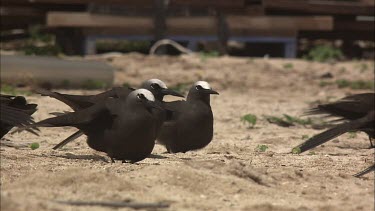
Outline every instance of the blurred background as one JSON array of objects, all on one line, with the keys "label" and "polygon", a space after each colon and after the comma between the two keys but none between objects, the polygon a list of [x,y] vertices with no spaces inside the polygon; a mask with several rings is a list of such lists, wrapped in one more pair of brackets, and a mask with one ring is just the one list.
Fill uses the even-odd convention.
[{"label": "blurred background", "polygon": [[[374,60],[374,0],[209,0],[16,0],[1,0],[1,48],[2,56],[14,52],[26,55],[69,56],[74,55],[85,56],[112,52],[149,54],[151,48],[156,41],[169,38],[194,52],[200,52],[202,57],[217,57],[223,55],[246,57],[260,57],[299,58],[321,62],[365,59]],[[35,69],[42,69],[35,59],[2,57],[2,78],[10,78],[3,72],[13,68],[13,64],[22,65],[31,69],[36,65]],[[110,67],[98,67],[99,64],[84,65],[70,62],[56,65],[57,60],[51,61],[47,60],[44,66],[56,69],[96,69],[105,69]],[[162,45],[156,49],[155,54],[162,55],[180,55],[181,51],[170,45]],[[69,84],[73,79],[61,79],[66,72],[62,71],[59,84]],[[104,81],[110,81],[112,76],[108,76]],[[18,72],[23,76],[27,72]],[[13,75],[18,70],[11,70]]]}]

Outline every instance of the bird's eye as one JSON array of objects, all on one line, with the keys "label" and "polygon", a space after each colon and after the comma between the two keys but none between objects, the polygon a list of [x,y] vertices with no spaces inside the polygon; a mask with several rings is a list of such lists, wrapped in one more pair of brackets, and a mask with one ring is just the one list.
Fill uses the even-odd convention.
[{"label": "bird's eye", "polygon": [[198,90],[202,90],[204,88],[200,85],[197,85],[196,88]]},{"label": "bird's eye", "polygon": [[139,93],[138,95],[137,93],[137,98],[140,99],[146,99],[146,98],[143,94]]},{"label": "bird's eye", "polygon": [[153,83],[150,85],[152,89],[156,89],[155,90],[160,88],[160,86],[158,84],[154,83]]}]

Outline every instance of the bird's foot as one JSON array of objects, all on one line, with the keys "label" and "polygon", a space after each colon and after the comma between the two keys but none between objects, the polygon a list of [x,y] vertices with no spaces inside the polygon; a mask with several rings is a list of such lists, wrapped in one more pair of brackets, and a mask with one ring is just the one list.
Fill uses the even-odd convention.
[{"label": "bird's foot", "polygon": [[115,163],[115,160],[111,157],[110,156],[111,162],[111,163]]}]

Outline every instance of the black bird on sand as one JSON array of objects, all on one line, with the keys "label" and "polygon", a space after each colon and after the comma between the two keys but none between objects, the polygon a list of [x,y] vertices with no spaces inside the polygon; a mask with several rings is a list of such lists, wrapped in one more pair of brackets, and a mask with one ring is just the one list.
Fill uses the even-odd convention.
[{"label": "black bird on sand", "polygon": [[190,88],[186,101],[176,101],[163,103],[163,105],[168,111],[168,120],[163,125],[157,139],[160,144],[164,145],[169,153],[186,152],[192,150],[200,149],[208,145],[211,141],[213,137],[213,115],[210,104],[210,94],[218,94],[218,92],[214,91],[206,81],[198,81]]},{"label": "black bird on sand", "polygon": [[[7,134],[14,126],[20,126],[28,124],[33,123],[33,119],[31,116],[36,110],[37,104],[31,104],[27,103],[26,98],[22,96],[0,95],[0,138]],[[35,131],[31,130],[27,130],[30,132],[37,135]]]},{"label": "black bird on sand", "polygon": [[87,108],[46,119],[34,124],[29,125],[24,128],[43,127],[58,127],[69,126],[76,127],[87,136],[87,142],[90,147],[98,151],[106,152],[114,163],[114,159],[125,161],[136,162],[148,157],[153,149],[158,130],[158,114],[154,112],[154,108],[162,109],[159,103],[155,102],[155,98],[151,92],[145,89],[138,89],[130,93],[127,97],[122,96],[118,98],[108,98]]},{"label": "black bird on sand", "polygon": [[341,123],[330,129],[319,134],[314,136],[298,146],[293,149],[294,152],[301,153],[311,149],[324,143],[344,133],[352,131],[362,131],[368,134],[372,148],[373,146],[371,139],[375,138],[374,118],[375,114],[374,102],[375,100],[375,93],[365,93],[361,94],[358,94],[345,97],[336,102],[320,105],[317,107],[312,109],[307,113],[308,115],[323,114],[329,117],[336,117],[340,118],[333,121]]},{"label": "black bird on sand", "polygon": [[[66,104],[70,107],[75,111],[87,108],[99,102],[102,102],[109,98],[116,98],[125,97],[129,95],[134,89],[129,87],[115,87],[100,94],[94,95],[75,95],[63,94],[56,92],[52,92],[45,90],[35,90],[40,94],[54,98]],[[158,102],[162,102],[165,95],[169,95],[181,97],[185,97],[183,95],[173,90],[167,88],[166,84],[162,81],[158,79],[151,79],[142,83],[141,87],[150,91]],[[58,149],[62,147],[84,134],[82,131],[77,131],[55,146],[53,149]],[[164,111],[160,110],[155,110],[160,116],[159,121],[161,121],[161,125],[164,120],[163,116],[165,116]]]}]

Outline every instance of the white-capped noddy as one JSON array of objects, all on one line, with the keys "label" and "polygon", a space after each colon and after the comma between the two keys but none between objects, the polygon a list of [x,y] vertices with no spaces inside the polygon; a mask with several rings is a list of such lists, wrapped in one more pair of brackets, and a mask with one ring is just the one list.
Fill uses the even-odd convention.
[{"label": "white-capped noddy", "polygon": [[213,137],[213,115],[210,104],[210,94],[218,94],[218,92],[214,91],[206,81],[198,81],[193,85],[189,91],[186,101],[181,101],[167,102],[163,103],[164,107],[171,111],[167,111],[169,114],[168,121],[164,122],[164,123],[157,139],[159,143],[165,146],[169,153],[185,152],[202,148],[208,145],[211,141]]},{"label": "white-capped noddy", "polygon": [[[66,104],[70,107],[75,111],[87,108],[99,102],[101,102],[109,98],[114,98],[125,97],[129,95],[134,89],[129,87],[115,87],[100,94],[94,95],[73,95],[63,94],[56,92],[52,92],[45,90],[35,90],[42,95],[52,97]],[[169,89],[164,82],[158,79],[150,79],[143,82],[141,88],[151,91],[157,101],[162,102],[164,95],[171,95],[180,97],[184,97],[183,95],[173,90]],[[58,149],[62,147],[81,136],[84,132],[77,131],[55,146],[53,149]],[[160,116],[159,120],[161,125],[163,123],[165,114],[164,111],[159,110],[155,110],[155,112],[158,112]]]},{"label": "white-capped noddy", "polygon": [[87,136],[87,142],[90,147],[98,151],[106,152],[108,156],[112,159],[135,162],[142,160],[148,156],[152,152],[157,134],[158,122],[158,116],[153,111],[154,108],[161,109],[160,103],[157,103],[152,93],[145,89],[138,89],[133,91],[126,97],[122,96],[119,98],[109,98],[90,107],[58,116],[46,119],[34,124],[29,125],[25,128],[44,127],[56,127],[69,126],[76,127]]},{"label": "white-capped noddy", "polygon": [[331,103],[322,105],[319,106],[310,110],[307,114],[324,114],[328,116],[338,117],[339,119],[333,121],[336,122],[344,122],[330,129],[312,137],[305,142],[294,148],[293,151],[301,153],[320,145],[344,133],[352,131],[362,131],[368,134],[370,141],[372,147],[373,147],[371,139],[375,138],[375,132],[374,123],[375,109],[374,105],[375,97],[375,93],[366,93],[362,94],[359,94],[348,96],[336,102]]},{"label": "white-capped noddy", "polygon": [[[33,123],[33,119],[31,116],[36,110],[37,104],[28,104],[24,96],[20,96],[2,95],[1,93],[0,98],[0,138],[7,134],[14,126],[20,126],[28,124]],[[30,132],[36,135],[36,131],[28,130]]]}]

